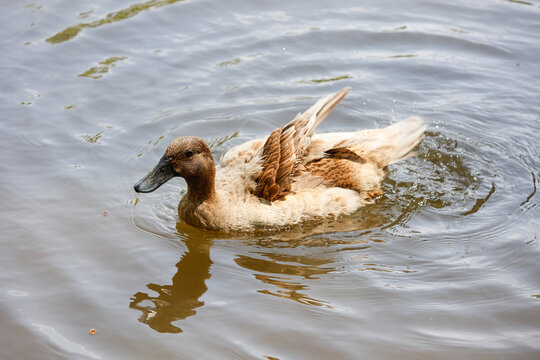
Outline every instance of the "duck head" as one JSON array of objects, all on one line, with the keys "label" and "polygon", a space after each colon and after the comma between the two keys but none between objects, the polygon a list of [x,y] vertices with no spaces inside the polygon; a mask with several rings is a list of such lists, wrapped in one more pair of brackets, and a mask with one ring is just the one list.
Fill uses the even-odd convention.
[{"label": "duck head", "polygon": [[178,137],[170,144],[162,157],[152,171],[134,185],[134,190],[139,193],[146,193],[154,191],[166,182],[175,177],[179,176],[184,178],[188,184],[188,191],[197,189],[204,192],[204,187],[211,186],[212,191],[215,174],[215,165],[209,148],[201,138],[190,136]]}]

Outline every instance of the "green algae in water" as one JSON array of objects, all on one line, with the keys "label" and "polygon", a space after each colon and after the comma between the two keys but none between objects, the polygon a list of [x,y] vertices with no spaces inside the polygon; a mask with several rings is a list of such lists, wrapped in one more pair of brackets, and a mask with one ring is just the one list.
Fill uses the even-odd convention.
[{"label": "green algae in water", "polygon": [[121,61],[127,59],[127,57],[111,57],[101,62],[97,65],[82,73],[77,76],[82,77],[87,77],[95,79],[99,79],[105,74],[109,72],[110,67],[113,67],[117,61]]},{"label": "green algae in water", "polygon": [[87,23],[80,23],[65,29],[46,39],[47,42],[54,44],[65,42],[74,38],[85,28],[95,28],[104,25],[128,19],[137,15],[141,12],[153,8],[157,8],[175,3],[184,0],[151,0],[146,2],[132,5],[127,8],[108,14],[103,18]]},{"label": "green algae in water", "polygon": [[329,78],[314,79],[306,81],[302,81],[300,82],[317,83],[324,83],[338,81],[346,79],[350,79],[353,78],[349,75],[344,75],[340,76]]},{"label": "green algae in water", "polygon": [[82,135],[81,138],[87,142],[90,143],[94,144],[98,143],[99,145],[99,139],[103,136],[104,130],[101,130],[101,131],[97,133],[94,135]]},{"label": "green algae in water", "polygon": [[221,137],[216,138],[209,142],[208,145],[210,149],[214,149],[219,147],[232,139],[238,137],[239,134],[238,131],[237,131],[232,134]]}]

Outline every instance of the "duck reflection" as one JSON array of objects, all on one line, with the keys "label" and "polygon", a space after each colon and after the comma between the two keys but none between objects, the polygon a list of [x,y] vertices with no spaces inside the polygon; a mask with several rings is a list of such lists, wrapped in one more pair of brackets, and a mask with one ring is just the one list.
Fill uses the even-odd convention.
[{"label": "duck reflection", "polygon": [[186,237],[187,251],[176,265],[177,271],[172,280],[172,285],[160,285],[151,283],[146,286],[159,295],[150,297],[147,293],[138,292],[131,297],[130,308],[140,310],[143,314],[139,317],[139,321],[146,324],[156,331],[164,333],[179,333],[183,330],[172,324],[174,321],[181,320],[196,314],[196,309],[205,304],[198,299],[208,290],[205,281],[210,278],[210,267],[212,263],[210,256],[211,241],[193,237]]},{"label": "duck reflection", "polygon": [[[231,234],[203,232],[179,222],[176,227],[178,233],[184,240],[187,250],[176,265],[177,270],[170,285],[148,284],[147,288],[155,292],[157,296],[151,296],[145,292],[138,292],[131,297],[130,308],[142,311],[139,321],[162,333],[179,333],[183,330],[172,323],[195,315],[204,302],[199,300],[207,290],[206,281],[211,275],[210,270],[212,263],[210,256],[210,248],[217,239],[231,239],[238,241],[237,248],[240,252],[234,260],[237,265],[247,270],[264,285],[256,290],[258,293],[284,298],[306,305],[334,308],[329,301],[315,298],[309,295],[311,281],[336,270],[336,251],[345,250],[362,251],[368,249],[373,242],[381,241],[372,233],[389,221],[372,207],[368,217],[361,211],[358,218],[344,218],[299,226],[271,234],[263,232],[259,234]],[[335,248],[328,252],[329,247]]]},{"label": "duck reflection", "polygon": [[334,308],[329,301],[315,298],[309,295],[310,288],[309,283],[321,276],[338,271],[343,264],[338,254],[342,251],[352,251],[356,253],[362,253],[369,250],[372,243],[385,241],[378,238],[379,229],[390,220],[385,216],[384,205],[372,205],[369,209],[362,209],[353,217],[346,217],[336,220],[332,220],[290,228],[285,232],[261,236],[257,239],[248,240],[251,249],[258,248],[257,252],[250,251],[249,254],[238,254],[234,260],[236,264],[252,272],[254,277],[264,284],[264,288],[256,291],[262,294],[270,295],[294,301],[306,305]]},{"label": "duck reflection", "polygon": [[325,267],[333,261],[330,259],[319,260],[314,262],[313,258],[302,256],[290,256],[271,253],[260,253],[265,257],[269,258],[269,260],[246,256],[247,255],[240,255],[234,260],[238,265],[244,268],[254,272],[255,278],[265,284],[269,284],[278,287],[276,291],[266,289],[257,291],[260,293],[288,299],[307,305],[323,306],[331,308],[328,302],[310,297],[304,292],[309,290],[309,287],[300,281],[301,278],[308,279],[315,279],[319,275],[326,274],[335,270],[333,267]]}]

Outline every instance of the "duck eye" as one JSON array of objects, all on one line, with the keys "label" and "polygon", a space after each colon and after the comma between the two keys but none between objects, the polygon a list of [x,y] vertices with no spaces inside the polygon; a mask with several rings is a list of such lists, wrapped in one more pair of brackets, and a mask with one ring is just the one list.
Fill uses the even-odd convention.
[{"label": "duck eye", "polygon": [[192,153],[194,152],[190,150],[186,150],[184,154],[186,158],[188,158],[192,157],[194,153]]}]

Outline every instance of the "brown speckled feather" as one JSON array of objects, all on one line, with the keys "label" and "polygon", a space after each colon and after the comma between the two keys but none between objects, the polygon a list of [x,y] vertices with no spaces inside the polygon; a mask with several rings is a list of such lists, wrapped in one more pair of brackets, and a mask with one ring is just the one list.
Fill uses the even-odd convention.
[{"label": "brown speckled feather", "polygon": [[263,147],[262,154],[263,163],[262,170],[255,180],[257,184],[254,194],[269,201],[284,198],[291,190],[292,179],[310,143],[311,137],[315,129],[329,114],[333,109],[345,96],[348,92],[350,88],[345,88],[338,92],[322,99],[305,112],[296,116],[292,121],[282,128],[275,129],[267,139]]},{"label": "brown speckled feather", "polygon": [[348,148],[332,148],[334,149],[327,150],[325,153],[326,156],[336,159],[344,159],[360,163],[364,163],[366,161],[365,158],[358,153]]}]

